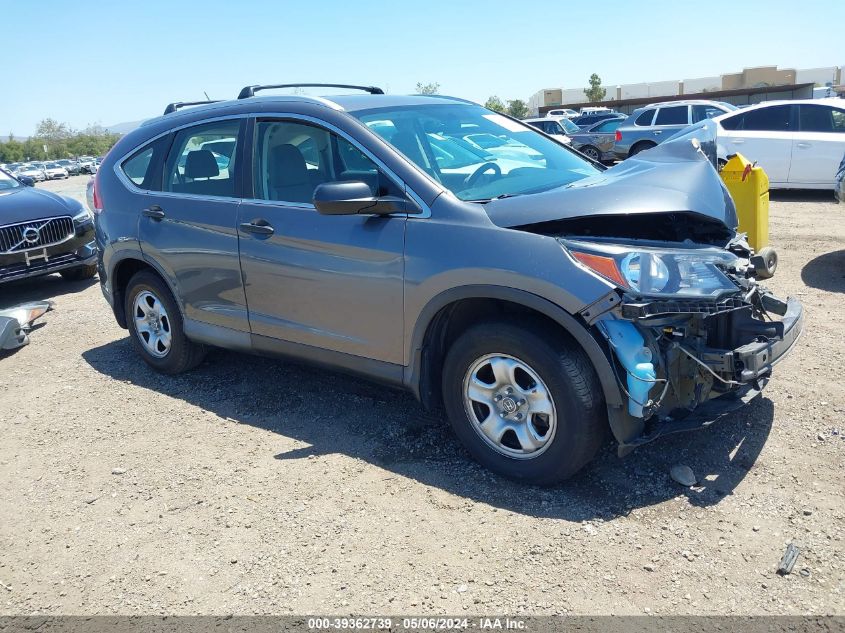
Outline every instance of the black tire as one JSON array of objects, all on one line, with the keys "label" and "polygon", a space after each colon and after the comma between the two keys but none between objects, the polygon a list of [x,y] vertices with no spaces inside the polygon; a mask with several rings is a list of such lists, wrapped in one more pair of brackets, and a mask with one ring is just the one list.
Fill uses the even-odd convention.
[{"label": "black tire", "polygon": [[645,142],[640,142],[634,145],[629,152],[629,157],[651,148],[656,147],[655,143],[644,141]]},{"label": "black tire", "polygon": [[[456,435],[476,460],[489,469],[508,478],[541,486],[554,485],[572,476],[593,458],[607,435],[608,428],[602,390],[592,364],[580,348],[566,337],[550,330],[541,323],[523,322],[519,325],[505,321],[480,323],[469,329],[456,340],[448,352],[444,364],[442,379],[444,406]],[[466,409],[464,397],[464,380],[474,363],[489,353],[508,355],[530,366],[545,384],[552,398],[557,418],[556,430],[545,449],[535,457],[527,459],[509,457],[491,446],[473,426],[479,423]]]},{"label": "black tire", "polygon": [[60,271],[61,276],[67,281],[78,281],[90,279],[96,276],[97,272],[97,266],[92,264],[93,265],[85,265],[67,269]]},{"label": "black tire", "polygon": [[762,270],[756,270],[758,279],[768,279],[773,277],[777,269],[778,263],[778,256],[776,251],[771,247],[768,246],[761,249],[758,255],[763,259],[765,268]]},{"label": "black tire", "polygon": [[592,146],[588,145],[582,147],[579,151],[593,160],[600,163],[601,156],[601,152],[596,148]]},{"label": "black tire", "polygon": [[[158,275],[150,271],[140,271],[130,279],[125,294],[125,305],[127,325],[133,346],[146,363],[158,371],[167,374],[176,374],[190,370],[202,362],[206,352],[205,347],[190,340],[185,336],[181,312],[168,287]],[[163,304],[167,315],[167,325],[170,335],[170,348],[163,357],[156,357],[147,349],[138,331],[135,316],[135,300],[142,292],[149,292]]]}]

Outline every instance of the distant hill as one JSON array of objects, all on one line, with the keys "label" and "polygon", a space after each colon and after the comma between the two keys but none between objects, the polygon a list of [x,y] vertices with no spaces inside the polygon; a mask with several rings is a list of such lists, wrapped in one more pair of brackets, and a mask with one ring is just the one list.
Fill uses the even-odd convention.
[{"label": "distant hill", "polygon": [[133,130],[139,126],[143,121],[139,120],[140,121],[125,122],[107,126],[104,126],[107,130],[113,133],[122,135],[127,133]]}]

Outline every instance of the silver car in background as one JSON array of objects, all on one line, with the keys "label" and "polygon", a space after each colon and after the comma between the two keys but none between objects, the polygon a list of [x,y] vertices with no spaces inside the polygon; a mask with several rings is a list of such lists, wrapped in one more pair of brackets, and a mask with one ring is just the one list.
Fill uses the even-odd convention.
[{"label": "silver car in background", "polygon": [[16,171],[16,175],[26,177],[38,182],[42,182],[48,179],[44,169],[34,164],[28,164],[21,167]]},{"label": "silver car in background", "polygon": [[615,158],[612,150],[615,142],[616,130],[626,121],[624,117],[612,119],[607,119],[593,124],[584,129],[579,129],[577,133],[571,135],[571,146],[593,160],[603,162],[612,162]]},{"label": "silver car in background", "polygon": [[616,131],[615,140],[612,152],[615,159],[623,160],[644,150],[654,147],[688,125],[736,110],[736,106],[722,102],[703,100],[687,100],[656,103],[635,110]]}]

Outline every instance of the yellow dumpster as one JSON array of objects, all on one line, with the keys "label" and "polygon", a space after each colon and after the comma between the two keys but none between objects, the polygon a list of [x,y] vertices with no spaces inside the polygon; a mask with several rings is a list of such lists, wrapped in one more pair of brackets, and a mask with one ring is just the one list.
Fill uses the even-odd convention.
[{"label": "yellow dumpster", "polygon": [[769,239],[768,221],[769,211],[769,180],[764,170],[740,154],[736,154],[731,157],[721,170],[721,176],[736,205],[738,218],[738,230],[747,234],[748,242],[756,254],[752,261],[759,277],[768,278],[773,275],[777,266],[777,253],[768,245]]}]

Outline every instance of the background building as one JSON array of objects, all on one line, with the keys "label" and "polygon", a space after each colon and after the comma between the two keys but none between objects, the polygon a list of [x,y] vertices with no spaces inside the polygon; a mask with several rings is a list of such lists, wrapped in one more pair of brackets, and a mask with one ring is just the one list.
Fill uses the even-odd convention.
[{"label": "background building", "polygon": [[[746,68],[739,72],[717,76],[606,86],[607,92],[604,100],[608,106],[614,105],[623,111],[631,111],[625,107],[632,101],[639,105],[653,101],[682,97],[687,98],[718,98],[739,105],[773,99],[794,98],[808,98],[813,96],[813,87],[835,87],[843,84],[843,65],[806,69],[783,69],[773,66]],[[533,115],[539,115],[553,107],[579,107],[587,103],[582,87],[576,88],[562,88],[542,89],[530,97],[528,105]]]}]

